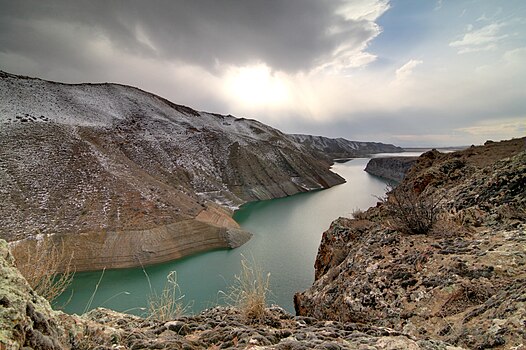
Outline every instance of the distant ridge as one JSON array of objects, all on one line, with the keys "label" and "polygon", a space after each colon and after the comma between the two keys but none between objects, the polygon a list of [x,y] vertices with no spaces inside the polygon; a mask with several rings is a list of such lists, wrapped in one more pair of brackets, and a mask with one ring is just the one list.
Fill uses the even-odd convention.
[{"label": "distant ridge", "polygon": [[310,148],[321,154],[326,155],[332,159],[347,158],[361,157],[377,153],[394,153],[403,152],[404,149],[393,145],[376,142],[351,141],[343,138],[330,138],[326,137],[300,134],[291,134],[290,137],[297,142]]}]

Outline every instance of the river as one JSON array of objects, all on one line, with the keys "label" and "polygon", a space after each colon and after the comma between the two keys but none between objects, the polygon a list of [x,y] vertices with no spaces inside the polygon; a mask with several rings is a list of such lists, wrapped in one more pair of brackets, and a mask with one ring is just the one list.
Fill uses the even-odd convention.
[{"label": "river", "polygon": [[377,197],[385,194],[386,182],[363,171],[369,159],[361,158],[343,163],[336,163],[332,170],[346,179],[346,183],[324,190],[298,194],[290,197],[246,204],[234,214],[234,218],[243,228],[253,233],[254,237],[242,247],[232,250],[220,250],[202,253],[172,262],[142,268],[77,273],[70,287],[55,303],[59,307],[69,301],[63,308],[68,313],[81,313],[89,309],[101,306],[140,315],[145,313],[145,307],[152,288],[159,292],[164,285],[169,272],[175,270],[184,300],[190,307],[189,312],[196,312],[223,302],[220,291],[227,291],[233,280],[235,274],[239,273],[242,254],[250,260],[255,260],[264,273],[270,272],[270,301],[293,313],[293,294],[309,287],[313,283],[315,258],[322,234],[338,216],[349,217],[354,210],[367,208],[377,203]]}]

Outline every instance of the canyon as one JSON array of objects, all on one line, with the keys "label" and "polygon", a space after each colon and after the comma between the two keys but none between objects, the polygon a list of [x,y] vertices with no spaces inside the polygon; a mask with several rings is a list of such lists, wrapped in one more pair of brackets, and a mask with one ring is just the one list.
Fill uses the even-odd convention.
[{"label": "canyon", "polygon": [[[21,249],[29,249],[44,239],[65,247],[72,253],[76,271],[147,265],[175,259],[206,250],[237,247],[250,239],[250,233],[242,230],[231,217],[234,209],[245,202],[282,197],[302,192],[331,187],[345,181],[330,170],[331,159],[278,130],[254,120],[198,111],[133,87],[116,84],[65,84],[0,72],[0,214],[2,218],[0,236]],[[375,144],[375,150],[382,151],[381,144]],[[359,147],[368,147],[368,143],[360,143]],[[395,146],[384,145],[387,150]]]}]

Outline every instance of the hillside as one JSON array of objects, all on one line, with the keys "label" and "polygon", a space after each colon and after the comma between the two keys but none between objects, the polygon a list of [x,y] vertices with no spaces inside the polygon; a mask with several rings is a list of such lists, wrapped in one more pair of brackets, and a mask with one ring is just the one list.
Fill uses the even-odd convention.
[{"label": "hillside", "polygon": [[403,152],[402,148],[389,144],[374,142],[351,141],[343,138],[331,138],[320,136],[316,136],[300,134],[291,134],[290,136],[293,140],[314,150],[321,156],[329,157],[331,159],[343,159],[369,156],[367,155],[378,153],[392,153]]},{"label": "hillside", "polygon": [[188,107],[174,104],[160,97],[132,87],[115,84],[62,84],[0,72],[0,214],[2,218],[0,237],[19,244],[33,244],[36,239],[46,238],[65,242],[67,249],[74,253],[77,270],[85,270],[133,266],[170,260],[200,251],[222,247],[236,247],[251,237],[231,219],[232,209],[248,201],[276,198],[310,190],[330,187],[345,181],[329,170],[330,163],[317,157],[315,153],[291,140],[278,130],[253,120],[196,111]]},{"label": "hillside", "polygon": [[[526,307],[526,137],[503,142],[488,142],[484,145],[448,154],[430,151],[420,156],[399,186],[390,193],[388,198],[355,219],[338,218],[323,235],[315,265],[315,282],[311,288],[295,295],[295,305],[297,313],[304,316],[390,327],[419,339],[438,339],[455,345],[473,349],[522,349],[526,343]],[[430,229],[424,232],[410,231],[407,227],[418,227],[413,224],[405,225],[407,218],[423,224],[432,212],[436,220]]]}]

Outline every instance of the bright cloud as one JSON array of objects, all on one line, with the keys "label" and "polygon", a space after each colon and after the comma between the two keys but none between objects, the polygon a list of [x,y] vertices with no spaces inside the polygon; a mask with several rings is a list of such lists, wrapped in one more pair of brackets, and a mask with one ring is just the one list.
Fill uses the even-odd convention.
[{"label": "bright cloud", "polygon": [[455,129],[458,131],[472,135],[479,136],[487,137],[493,135],[498,137],[503,136],[504,138],[515,137],[521,137],[526,135],[526,114],[519,119],[513,120],[490,121],[479,123],[473,126],[462,128]]},{"label": "bright cloud", "polygon": [[229,95],[233,97],[233,101],[251,109],[258,108],[265,106],[270,107],[280,106],[288,102],[289,94],[285,79],[281,78],[279,73],[273,73],[269,67],[264,64],[257,64],[257,65],[241,67],[242,68],[232,67],[227,70],[224,82]]},{"label": "bright cloud", "polygon": [[413,72],[414,68],[423,63],[423,62],[424,61],[420,60],[411,59],[405,64],[403,66],[396,70],[395,75],[396,73],[396,78],[399,82],[400,81],[407,79]]},{"label": "bright cloud", "polygon": [[336,11],[336,13],[342,16],[348,20],[358,20],[375,21],[390,8],[389,0],[355,0],[353,1],[344,1]]},{"label": "bright cloud", "polygon": [[461,39],[449,43],[450,46],[458,49],[458,53],[461,54],[483,51],[494,50],[497,48],[499,42],[509,36],[509,34],[503,34],[502,30],[505,25],[504,23],[492,23],[476,30],[470,29]]}]

